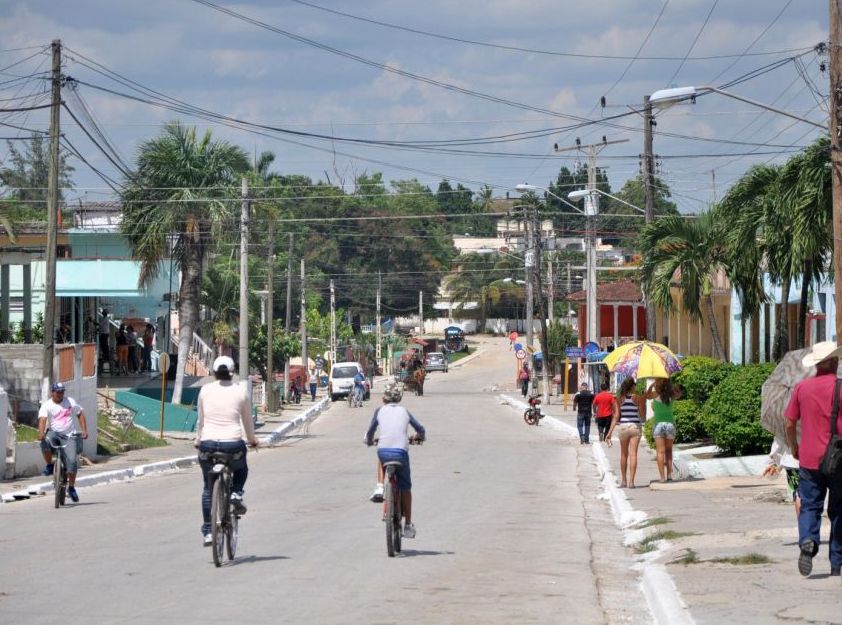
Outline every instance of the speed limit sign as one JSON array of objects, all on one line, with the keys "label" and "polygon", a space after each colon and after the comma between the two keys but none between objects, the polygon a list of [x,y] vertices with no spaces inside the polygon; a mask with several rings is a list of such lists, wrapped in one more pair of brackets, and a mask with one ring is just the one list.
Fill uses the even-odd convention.
[{"label": "speed limit sign", "polygon": [[518,349],[515,353],[517,359],[522,360],[526,357],[526,351],[523,349]]}]

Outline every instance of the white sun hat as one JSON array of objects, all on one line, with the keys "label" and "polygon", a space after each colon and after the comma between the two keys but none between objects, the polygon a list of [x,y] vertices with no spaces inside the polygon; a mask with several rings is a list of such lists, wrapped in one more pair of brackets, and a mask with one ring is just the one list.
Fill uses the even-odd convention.
[{"label": "white sun hat", "polygon": [[225,367],[229,372],[233,372],[235,368],[235,364],[232,358],[228,356],[218,356],[214,361],[212,367],[213,372],[218,372],[220,368]]},{"label": "white sun hat", "polygon": [[832,341],[823,341],[813,345],[809,352],[802,358],[802,362],[803,366],[808,367],[814,366],[819,363],[830,358],[842,356],[842,348],[837,347],[836,343]]}]

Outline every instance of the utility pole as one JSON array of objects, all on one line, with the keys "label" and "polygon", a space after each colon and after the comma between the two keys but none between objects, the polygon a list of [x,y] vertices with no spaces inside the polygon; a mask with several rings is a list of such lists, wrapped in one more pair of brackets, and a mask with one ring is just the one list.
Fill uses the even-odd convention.
[{"label": "utility pole", "polygon": [[[285,334],[289,336],[291,325],[292,285],[292,269],[293,247],[293,233],[289,233],[288,259],[287,268],[286,314],[285,317]],[[289,357],[285,358],[284,373],[284,401],[288,395],[289,389],[289,378],[290,374]]]},{"label": "utility pole", "polygon": [[419,291],[419,331],[420,335],[424,335],[424,328],[423,305],[423,291]]},{"label": "utility pole", "polygon": [[556,152],[576,150],[584,152],[588,155],[588,189],[590,193],[585,199],[586,235],[585,243],[586,251],[586,280],[587,287],[586,313],[587,329],[585,340],[599,343],[599,331],[597,297],[596,262],[595,219],[599,211],[599,196],[597,190],[597,166],[596,159],[599,152],[609,145],[628,142],[628,139],[615,140],[609,141],[603,135],[602,142],[583,146],[578,139],[576,145],[568,148],[556,148]]},{"label": "utility pole", "polygon": [[[830,132],[832,179],[832,213],[834,246],[833,256],[835,295],[836,303],[842,302],[842,157],[840,135],[842,124],[842,100],[842,52],[839,47],[842,43],[842,8],[839,0],[830,0],[830,40],[829,44],[830,86]],[[836,341],[842,340],[842,315],[837,307],[836,318]]]},{"label": "utility pole", "polygon": [[335,289],[334,282],[331,278],[330,285],[330,355],[331,367],[336,361],[337,344],[336,335],[336,322],[335,299]]},{"label": "utility pole", "polygon": [[267,325],[267,364],[266,369],[267,373],[266,390],[266,408],[269,413],[274,412],[275,408],[274,393],[274,380],[273,359],[274,355],[273,344],[274,339],[273,314],[274,301],[273,282],[273,271],[275,258],[274,251],[274,223],[270,219],[268,237],[267,272],[267,296],[268,304],[266,313]]},{"label": "utility pole", "polygon": [[376,297],[376,329],[375,336],[376,334],[375,356],[376,366],[381,366],[382,348],[381,307],[382,275],[381,271],[378,271],[378,287]]},{"label": "utility pole", "polygon": [[306,326],[306,309],[305,286],[305,262],[303,257],[300,262],[301,288],[301,314],[300,327],[302,347],[302,362],[303,366],[308,367],[307,331]]},{"label": "utility pole", "polygon": [[50,155],[48,177],[48,209],[45,298],[44,335],[43,342],[44,348],[42,372],[41,397],[43,401],[49,398],[53,374],[55,328],[57,233],[57,225],[59,206],[59,151],[61,88],[61,40],[52,40],[52,71],[51,75],[52,87],[50,130]]},{"label": "utility pole", "polygon": [[241,216],[240,231],[241,235],[240,250],[240,282],[239,305],[239,377],[241,382],[245,382],[248,378],[249,371],[248,360],[248,244],[249,236],[248,227],[250,203],[248,197],[249,192],[247,179],[243,176],[241,190]]},{"label": "utility pole", "polygon": [[[549,357],[547,337],[547,321],[546,300],[543,295],[543,290],[541,277],[542,259],[542,244],[543,244],[536,205],[532,212],[532,230],[535,243],[535,260],[533,268],[539,303],[539,322],[541,330],[540,340],[542,359],[542,374],[543,402],[548,406],[550,389],[549,372]],[[535,378],[533,372],[533,386]]]},{"label": "utility pole", "polygon": [[528,395],[532,393],[534,382],[534,367],[532,366],[532,356],[534,352],[533,344],[534,342],[533,330],[534,302],[533,269],[535,262],[534,246],[532,237],[533,231],[531,221],[531,215],[525,215],[524,221],[526,240],[526,250],[524,256],[524,263],[526,286],[526,334],[527,354],[525,360],[529,364],[530,378],[528,390]]},{"label": "utility pole", "polygon": [[[645,223],[649,225],[654,219],[655,198],[654,187],[655,183],[654,176],[653,129],[655,124],[652,113],[652,106],[649,95],[645,95],[643,109],[644,117],[644,140],[643,175],[645,202]],[[652,341],[656,341],[655,309],[649,294],[644,293],[646,316],[646,339]]]},{"label": "utility pole", "polygon": [[548,307],[547,305],[549,322],[553,324],[554,318],[554,285],[553,262],[550,258],[547,262],[548,270]]}]

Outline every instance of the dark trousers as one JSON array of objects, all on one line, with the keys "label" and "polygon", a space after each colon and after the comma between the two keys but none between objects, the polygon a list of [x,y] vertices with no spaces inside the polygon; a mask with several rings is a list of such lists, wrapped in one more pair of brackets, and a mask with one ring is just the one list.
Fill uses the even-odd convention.
[{"label": "dark trousers", "polygon": [[591,423],[591,413],[577,412],[577,424],[580,440],[584,441],[589,440]]},{"label": "dark trousers", "polygon": [[100,362],[111,362],[110,355],[109,338],[109,334],[99,334],[100,354]]},{"label": "dark trousers", "polygon": [[528,391],[529,380],[528,379],[526,380],[522,380],[521,383],[521,388],[522,396],[526,398]]},{"label": "dark trousers", "polygon": [[799,536],[799,545],[811,539],[815,545],[814,556],[820,543],[820,533],[821,519],[824,507],[825,497],[829,490],[828,510],[831,526],[829,548],[829,556],[831,567],[842,567],[842,481],[829,482],[818,470],[800,468],[798,490],[801,500],[801,511],[798,518]]},{"label": "dark trousers", "polygon": [[232,463],[233,477],[232,492],[243,493],[248,474],[248,468],[246,458],[247,449],[244,441],[210,441],[201,441],[199,448],[199,463],[202,471],[203,483],[203,488],[201,500],[202,513],[203,517],[202,534],[210,533],[211,509],[211,498],[214,476],[211,472],[213,461],[209,458],[203,459],[204,452],[220,451],[227,453],[235,453],[242,450],[242,458]]},{"label": "dark trousers", "polygon": [[597,417],[596,420],[599,436],[599,440],[602,441],[604,440],[610,426],[611,421],[613,417]]},{"label": "dark trousers", "polygon": [[311,396],[311,400],[314,401],[316,400],[317,384],[315,383],[309,383],[309,388]]}]

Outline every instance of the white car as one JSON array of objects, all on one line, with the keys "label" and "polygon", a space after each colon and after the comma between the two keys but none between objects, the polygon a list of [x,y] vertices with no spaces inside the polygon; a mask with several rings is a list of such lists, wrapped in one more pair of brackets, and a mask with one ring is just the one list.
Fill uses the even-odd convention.
[{"label": "white car", "polygon": [[429,372],[435,371],[448,372],[448,359],[446,355],[441,352],[429,352],[425,358],[425,369]]},{"label": "white car", "polygon": [[[347,397],[350,393],[354,384],[354,377],[359,373],[364,373],[361,365],[356,362],[337,362],[331,368],[328,383],[328,392],[332,401],[336,401],[342,397]],[[370,386],[367,379],[364,384],[365,386],[365,392],[364,399],[370,399]]]}]

